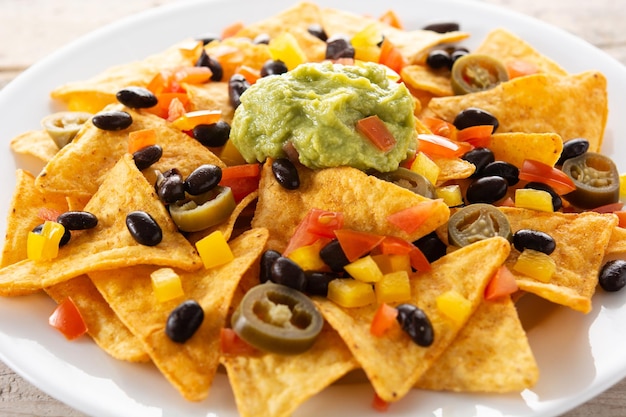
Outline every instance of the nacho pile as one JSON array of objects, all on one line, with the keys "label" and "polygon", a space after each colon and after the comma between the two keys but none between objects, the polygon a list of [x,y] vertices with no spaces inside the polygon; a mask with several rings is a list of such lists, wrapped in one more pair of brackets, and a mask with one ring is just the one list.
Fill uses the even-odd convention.
[{"label": "nacho pile", "polygon": [[[591,311],[600,272],[606,260],[626,257],[626,235],[614,210],[582,211],[565,202],[554,211],[515,205],[516,192],[530,180],[514,183],[492,207],[508,221],[511,234],[528,229],[550,235],[557,247],[544,257],[553,268],[548,279],[516,270],[526,251],[512,245],[510,236],[486,236],[459,248],[448,233],[449,218],[467,204],[466,192],[479,167],[461,156],[470,149],[489,148],[496,159],[522,170],[529,159],[554,170],[568,140],[586,138],[591,152],[601,152],[608,110],[606,80],[597,70],[572,75],[505,28],[490,32],[475,51],[513,67],[521,62],[533,69],[484,91],[455,96],[448,69],[433,70],[425,61],[430,50],[460,44],[472,34],[461,31],[444,33],[405,29],[392,10],[377,19],[304,2],[262,21],[228,28],[228,35],[207,43],[185,39],[159,54],[106,70],[88,80],[70,81],[50,93],[71,111],[127,113],[133,122],[119,129],[105,130],[91,117],[61,150],[44,129],[32,130],[10,140],[14,153],[37,158],[45,164],[40,173],[18,170],[0,267],[0,296],[9,297],[44,291],[61,306],[69,299],[79,311],[89,336],[110,355],[121,360],[152,363],[181,395],[192,402],[206,399],[219,366],[225,368],[241,416],[289,416],[302,404],[355,369],[361,371],[379,407],[400,401],[414,389],[493,393],[517,393],[533,387],[541,375],[514,302],[526,291],[583,314]],[[327,42],[310,30],[313,25],[330,39],[341,35],[353,41],[358,59],[339,59],[338,65],[359,65],[359,59],[388,65],[389,77],[407,86],[415,101],[416,154],[400,166],[427,179],[429,194],[417,193],[400,180],[395,182],[348,166],[314,169],[295,163],[298,187],[286,188],[275,172],[272,159],[248,164],[230,142],[203,143],[194,129],[200,124],[231,123],[237,115],[228,81],[235,76],[251,85],[259,80],[266,61],[279,59],[286,48],[297,64],[326,61]],[[268,250],[289,259],[308,274],[332,274],[327,296],[305,290],[325,324],[309,350],[291,355],[256,349],[231,334],[231,318],[248,292],[266,279]],[[220,187],[232,191],[234,200],[227,215],[199,231],[183,232],[170,214],[160,186],[171,176],[186,177],[207,163],[221,171]],[[70,211],[89,212],[98,219],[96,227],[71,231],[69,241],[48,259],[35,259],[30,252],[32,230]],[[433,339],[422,345],[394,318],[380,334],[372,330],[384,305],[397,313],[410,304],[427,316]],[[479,137],[467,136],[453,125],[456,115],[471,106],[486,110],[498,119],[498,130]],[[193,300],[204,317],[183,342],[172,339],[168,321],[184,300]],[[338,238],[349,266],[366,263],[380,274],[373,278],[361,278],[358,268],[335,271],[319,252]],[[146,212],[162,234],[154,245],[140,242],[128,222],[128,212]],[[130,86],[146,88],[158,98],[158,105],[132,109],[119,101],[117,92]],[[331,297],[332,282],[364,290],[366,301]],[[320,213],[323,228],[332,219],[342,219],[329,236],[309,231],[312,213]],[[157,144],[162,152],[147,168],[139,169],[137,151]],[[174,278],[173,296],[161,300],[154,280],[159,274]],[[149,132],[155,141],[136,150],[132,140]],[[419,243],[437,238],[441,251],[435,256]],[[206,55],[218,62],[219,70],[195,65]],[[339,236],[361,239],[349,252]],[[507,290],[493,289],[508,271]],[[396,279],[397,284],[385,293],[384,279]]]}]

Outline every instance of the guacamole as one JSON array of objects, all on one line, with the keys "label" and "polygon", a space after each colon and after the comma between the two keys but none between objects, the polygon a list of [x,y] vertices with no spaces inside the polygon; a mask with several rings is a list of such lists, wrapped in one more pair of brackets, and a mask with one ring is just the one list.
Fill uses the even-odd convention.
[{"label": "guacamole", "polygon": [[[290,142],[298,153],[300,162],[309,168],[322,168],[338,166],[350,166],[363,170],[373,168],[382,172],[392,171],[398,168],[399,163],[414,153],[417,146],[413,100],[405,85],[390,79],[384,66],[372,63],[361,63],[349,66],[324,62],[303,64],[286,73],[262,78],[244,92],[233,119],[230,139],[248,163],[264,161],[267,157],[276,158],[286,156],[285,145]],[[396,140],[395,146],[386,152],[381,151],[365,136],[355,130],[356,121],[376,114],[385,124]]]}]

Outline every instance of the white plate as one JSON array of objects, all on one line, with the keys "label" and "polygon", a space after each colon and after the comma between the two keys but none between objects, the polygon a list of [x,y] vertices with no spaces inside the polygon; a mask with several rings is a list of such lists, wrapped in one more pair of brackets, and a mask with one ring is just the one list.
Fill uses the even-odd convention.
[{"label": "white plate", "polygon": [[[112,359],[87,339],[70,343],[46,324],[55,304],[44,296],[0,299],[0,358],[37,387],[75,408],[91,415],[123,417],[172,416],[237,416],[234,401],[225,375],[219,373],[208,399],[200,403],[187,403],[151,365],[129,364]],[[403,400],[393,405],[387,415],[484,416],[528,416],[560,414],[597,395],[626,376],[626,355],[622,354],[626,342],[626,292],[609,295],[600,293],[595,296],[593,312],[585,315],[533,299],[520,307],[541,372],[539,383],[531,390],[509,395],[474,395],[413,391]],[[142,58],[187,37],[207,32],[218,32],[229,23],[239,20],[252,22],[289,7],[293,1],[222,0],[179,2],[119,21],[74,42],[26,71],[0,92],[0,176],[4,184],[0,191],[0,237],[6,232],[5,220],[17,166],[28,166],[28,161],[17,161],[8,148],[9,139],[26,130],[38,128],[40,119],[54,109],[48,98],[49,91],[64,82],[87,78],[112,65]],[[609,82],[610,111],[604,151],[613,156],[626,156],[626,141],[616,142],[615,136],[626,131],[626,119],[617,115],[626,108],[626,69],[613,59],[576,37],[530,18],[479,2],[396,0],[318,0],[321,5],[377,15],[390,8],[398,12],[408,28],[418,28],[433,21],[457,21],[474,36],[464,45],[475,46],[490,29],[500,26],[510,29],[573,73],[593,68],[603,71]],[[326,417],[353,415],[380,416],[370,408],[371,387],[358,385],[335,385],[302,406],[294,417],[316,416],[323,412]]]}]

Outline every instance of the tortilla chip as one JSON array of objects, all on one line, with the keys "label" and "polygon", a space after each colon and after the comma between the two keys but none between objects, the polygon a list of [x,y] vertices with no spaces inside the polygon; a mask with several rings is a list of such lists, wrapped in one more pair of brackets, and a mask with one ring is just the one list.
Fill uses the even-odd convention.
[{"label": "tortilla chip", "polygon": [[551,256],[556,263],[556,271],[549,283],[541,282],[514,271],[513,266],[519,255],[518,250],[512,250],[507,265],[515,276],[520,289],[537,295],[551,301],[585,313],[590,312],[592,307],[591,300],[597,285],[598,277],[605,251],[617,222],[617,217],[612,214],[602,214],[594,212],[587,212],[576,214],[555,212],[551,213],[515,208],[503,207],[499,209],[508,216],[512,233],[522,229],[530,229],[542,231],[553,237],[557,245]]},{"label": "tortilla chip", "polygon": [[269,248],[282,252],[298,224],[311,208],[343,212],[345,217],[345,228],[385,235],[393,235],[412,241],[429,233],[446,222],[449,216],[449,209],[443,201],[437,202],[430,217],[414,232],[410,234],[398,229],[386,220],[389,215],[417,204],[428,199],[396,185],[368,175],[361,171],[350,167],[341,167],[315,170],[299,167],[300,187],[296,192],[287,190],[277,182],[272,172],[271,161],[267,160],[262,169],[257,207],[252,223],[252,227],[266,227],[270,232]]},{"label": "tortilla chip", "polygon": [[144,265],[112,271],[94,271],[88,275],[120,318],[141,341],[155,364],[172,385],[189,401],[199,401],[207,397],[219,363],[220,349],[220,331],[224,326],[233,293],[240,279],[251,266],[260,257],[268,236],[267,229],[252,229],[229,243],[235,257],[233,261],[219,267],[191,272],[179,271],[185,300],[193,299],[202,306],[205,317],[201,325],[192,337],[183,344],[172,341],[165,333],[166,322],[170,313],[183,299],[176,299],[161,303],[154,297],[150,275],[157,267]]},{"label": "tortilla chip", "polygon": [[439,174],[437,177],[437,183],[440,184],[450,180],[463,179],[470,177],[475,172],[476,168],[474,164],[459,158],[434,158],[433,161],[440,168]]},{"label": "tortilla chip", "polygon": [[259,356],[223,356],[221,360],[226,368],[239,413],[243,417],[254,417],[265,415],[276,417],[289,417],[305,401],[328,386],[341,377],[358,366],[344,342],[330,326],[325,325],[316,342],[308,351],[298,355],[282,355],[266,353]]},{"label": "tortilla chip", "polygon": [[429,318],[434,330],[435,338],[433,344],[428,347],[422,347],[413,342],[407,334],[398,327],[389,331],[382,337],[374,337],[370,332],[370,325],[378,306],[374,305],[357,308],[343,308],[331,301],[318,297],[313,298],[325,318],[342,337],[365,372],[379,397],[386,401],[397,401],[406,394],[452,342],[465,322],[455,323],[436,308],[436,297],[449,290],[455,290],[471,303],[470,311],[474,311],[482,300],[485,287],[489,280],[506,259],[510,250],[510,243],[502,238],[496,237],[478,242],[455,251],[432,263],[432,271],[414,274],[411,279],[411,302],[421,308]]},{"label": "tortilla chip", "polygon": [[533,386],[539,378],[539,371],[525,332],[520,322],[515,306],[509,296],[496,301],[483,301],[459,333],[457,337],[439,359],[433,364],[416,385],[417,388],[461,392],[478,392],[495,393],[518,392]]},{"label": "tortilla chip", "polygon": [[205,50],[208,55],[218,60],[221,64],[223,72],[222,80],[226,82],[237,72],[240,66],[245,65],[254,69],[260,70],[264,63],[272,58],[267,44],[260,44],[252,43],[249,38],[234,36],[226,38],[222,41],[214,41],[205,46]]},{"label": "tortilla chip", "polygon": [[217,109],[222,111],[222,120],[230,124],[234,114],[234,109],[230,103],[228,91],[228,82],[211,82],[197,85],[193,84],[185,84],[184,87],[187,92],[187,96],[189,97],[191,110],[210,110]]},{"label": "tortilla chip", "polygon": [[511,133],[497,133],[492,135],[488,148],[493,151],[495,159],[508,162],[521,169],[524,159],[529,159],[541,162],[554,167],[560,156],[563,148],[563,142],[560,136],[554,133],[531,133],[513,132]]},{"label": "tortilla chip", "polygon": [[608,111],[606,78],[598,71],[588,71],[579,74],[568,76],[553,76],[542,74],[520,77],[500,84],[492,89],[476,93],[449,97],[433,98],[429,103],[428,110],[438,117],[451,123],[459,112],[469,107],[477,107],[492,113],[499,121],[498,132],[556,133],[565,141],[575,138],[586,138],[590,144],[590,151],[600,152]]},{"label": "tortilla chip", "polygon": [[163,148],[163,154],[160,160],[144,171],[153,185],[155,180],[154,170],[163,172],[176,167],[181,173],[185,177],[200,165],[208,163],[223,167],[224,163],[209,150],[190,136],[171,126],[163,119],[157,116],[127,109],[120,105],[111,105],[106,110],[125,110],[134,118],[130,128],[120,131],[106,131],[96,128],[90,120],[82,128],[72,142],[63,148],[44,168],[35,181],[44,191],[81,196],[89,196],[95,193],[109,171],[128,150],[128,132],[145,129],[155,129],[157,133],[157,144]]},{"label": "tortilla chip", "polygon": [[11,140],[10,145],[11,148],[15,153],[23,155],[29,155],[34,157],[45,163],[52,159],[59,149],[55,142],[45,130],[34,130],[22,133]]},{"label": "tortilla chip", "polygon": [[408,65],[402,68],[401,75],[402,79],[411,91],[422,91],[427,92],[436,97],[442,97],[455,95],[450,84],[450,71],[435,71],[424,65]]},{"label": "tortilla chip", "polygon": [[117,103],[116,94],[119,90],[131,86],[137,86],[146,87],[155,75],[163,70],[183,66],[193,66],[196,59],[181,51],[181,47],[189,41],[185,41],[171,47],[159,53],[150,56],[142,60],[116,66],[110,68],[88,80],[71,82],[58,87],[51,92],[51,97],[65,102],[69,110],[76,111],[86,111],[95,114],[109,104]]},{"label": "tortilla chip", "polygon": [[515,61],[522,61],[530,63],[537,67],[538,72],[555,75],[568,75],[567,71],[555,62],[539,52],[535,49],[527,42],[511,32],[503,28],[497,28],[489,33],[478,47],[474,51],[474,53],[488,55],[500,60],[505,66]]},{"label": "tortilla chip", "polygon": [[[60,248],[57,258],[45,261],[23,260],[0,270],[0,295],[18,295],[32,293],[94,270],[111,269],[140,264],[148,264],[175,267],[188,270],[200,269],[202,263],[195,249],[179,232],[166,209],[156,195],[154,189],[137,169],[131,155],[127,154],[110,172],[97,192],[84,209],[94,214],[98,219],[98,224],[94,229],[85,230],[73,237],[68,244]],[[135,210],[148,212],[161,228],[164,237],[158,245],[149,247],[137,243],[129,232],[125,222],[125,214]]]},{"label": "tortilla chip", "polygon": [[618,226],[613,229],[609,242],[606,249],[604,258],[602,264],[610,260],[619,259],[626,259],[626,229]]}]

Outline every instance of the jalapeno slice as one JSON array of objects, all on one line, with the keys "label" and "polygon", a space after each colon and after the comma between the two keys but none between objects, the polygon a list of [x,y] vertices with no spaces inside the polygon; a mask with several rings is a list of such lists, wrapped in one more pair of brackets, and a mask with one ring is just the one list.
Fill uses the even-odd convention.
[{"label": "jalapeno slice", "polygon": [[449,219],[448,226],[448,237],[450,244],[462,247],[481,240],[497,236],[503,237],[509,240],[511,239],[511,228],[507,217],[499,210],[495,206],[484,203],[475,203],[467,206],[454,213]]},{"label": "jalapeno slice", "polygon": [[258,349],[279,354],[297,354],[306,351],[313,345],[323,326],[323,318],[311,300],[304,294],[294,289],[278,284],[269,282],[253,287],[246,293],[231,319],[232,328],[241,338]]},{"label": "jalapeno slice", "polygon": [[508,74],[504,65],[498,60],[490,56],[479,54],[468,54],[457,59],[453,65],[451,75],[451,82],[452,88],[455,94],[460,95],[487,90],[492,88],[502,82],[508,81]]},{"label": "jalapeno slice", "polygon": [[169,211],[173,221],[181,231],[188,232],[193,232],[202,230],[220,223],[228,218],[234,210],[236,206],[235,200],[232,191],[229,187],[218,186],[213,189],[202,194],[193,196],[188,194],[186,199],[178,201],[169,205]]},{"label": "jalapeno slice", "polygon": [[563,163],[562,170],[565,173],[571,178],[576,186],[576,190],[568,193],[565,197],[570,203],[580,208],[586,209],[590,209],[609,204],[618,202],[620,185],[619,180],[619,174],[615,164],[608,156],[593,152],[587,152],[579,156],[568,159]]},{"label": "jalapeno slice", "polygon": [[76,135],[84,123],[88,121],[91,118],[92,114],[85,112],[64,111],[62,112],[54,113],[43,118],[41,122],[42,125],[49,135],[55,142],[59,148],[66,146]]},{"label": "jalapeno slice", "polygon": [[415,193],[431,199],[436,198],[436,191],[434,185],[422,175],[408,169],[401,167],[394,171],[381,173],[377,171],[372,171],[371,174],[380,179],[390,182],[407,189]]}]

